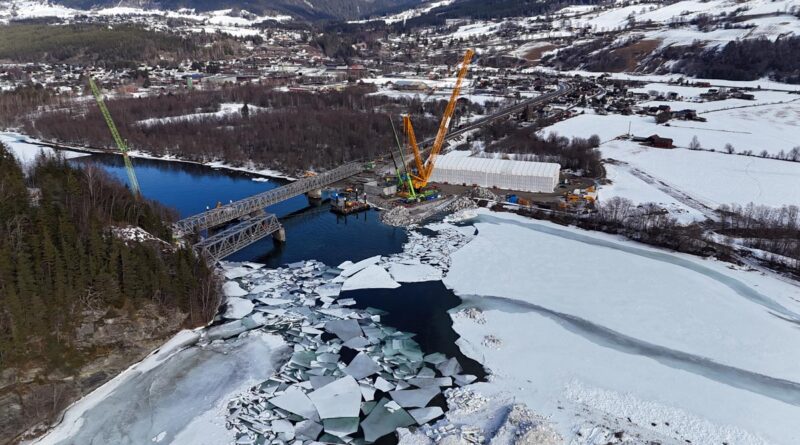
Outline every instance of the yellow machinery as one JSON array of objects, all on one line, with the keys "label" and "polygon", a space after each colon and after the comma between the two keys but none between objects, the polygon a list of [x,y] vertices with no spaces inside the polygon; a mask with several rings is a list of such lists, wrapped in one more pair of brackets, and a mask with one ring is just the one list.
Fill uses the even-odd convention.
[{"label": "yellow machinery", "polygon": [[403,116],[404,129],[413,152],[416,166],[416,174],[411,175],[413,187],[418,190],[427,186],[435,166],[435,161],[442,148],[449,126],[451,120],[453,116],[463,81],[467,73],[470,64],[475,53],[472,49],[468,49],[465,54],[459,70],[457,80],[441,122],[438,131],[427,160],[423,161],[410,118],[408,115]]},{"label": "yellow machinery", "polygon": [[117,146],[122,154],[127,172],[131,189],[136,197],[140,197],[141,193],[139,185],[132,163],[128,154],[128,148],[125,142],[120,135],[104,102],[103,95],[91,76],[89,79],[89,85],[107,125]]}]

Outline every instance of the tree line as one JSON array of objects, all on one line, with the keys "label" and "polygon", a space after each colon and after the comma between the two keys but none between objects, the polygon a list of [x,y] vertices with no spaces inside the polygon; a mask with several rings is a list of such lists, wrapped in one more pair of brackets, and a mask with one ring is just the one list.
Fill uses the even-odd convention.
[{"label": "tree line", "polygon": [[524,127],[518,127],[513,121],[498,121],[478,130],[477,138],[484,141],[486,152],[495,153],[522,154],[524,159],[534,161],[559,163],[564,169],[582,170],[586,176],[595,177],[601,176],[603,171],[600,152],[597,148],[601,142],[596,134],[587,139],[579,138],[569,139],[552,132],[545,137],[538,134],[539,127],[535,125]]},{"label": "tree line", "polygon": [[[399,115],[408,111],[412,114],[417,135],[421,139],[435,134],[438,120],[446,105],[444,101],[429,102],[413,99],[393,99],[385,96],[369,94],[374,90],[359,86],[323,93],[275,91],[266,86],[250,84],[213,90],[194,91],[186,94],[165,94],[140,98],[124,98],[108,100],[107,105],[122,135],[132,149],[140,149],[156,155],[172,154],[188,160],[203,162],[219,159],[238,167],[253,162],[256,166],[290,172],[311,169],[327,169],[355,159],[367,159],[385,155],[395,143],[389,117],[393,117],[396,128],[401,129]],[[82,110],[61,110],[35,115],[22,124],[26,133],[44,139],[78,145],[111,148],[115,147],[98,109],[92,104]],[[237,103],[235,112],[210,114],[220,110],[221,104]],[[169,117],[173,119],[141,121]],[[463,113],[467,106],[462,103],[460,107]]]},{"label": "tree line", "polygon": [[751,203],[747,205],[722,205],[718,210],[719,217],[718,228],[719,233],[739,239],[742,245],[765,252],[761,259],[780,269],[785,269],[800,277],[800,208],[796,205],[787,205],[780,207],[770,207]]},{"label": "tree line", "polygon": [[161,241],[145,243],[127,240],[113,234],[113,227],[138,226],[156,237],[171,241],[171,230],[167,222],[176,218],[175,212],[151,201],[137,200],[127,188],[97,167],[76,168],[60,157],[40,157],[26,175],[6,146],[0,145],[0,369],[21,365],[69,372],[79,367],[97,352],[79,347],[75,342],[75,330],[80,326],[83,312],[88,309],[133,313],[145,305],[155,305],[163,311],[176,311],[186,315],[185,324],[190,327],[203,324],[211,318],[217,306],[217,290],[211,269],[187,248],[178,248]]},{"label": "tree line", "polygon": [[220,58],[233,54],[240,45],[233,39],[216,36],[203,33],[187,36],[150,30],[134,25],[119,25],[112,28],[99,24],[74,24],[54,26],[43,24],[12,24],[0,26],[0,59],[7,59],[21,62],[52,63],[71,62],[111,68],[134,68],[141,63],[158,63],[166,60],[177,61],[193,58]]},{"label": "tree line", "polygon": [[678,47],[667,47],[661,54],[666,60],[678,60],[671,67],[672,72],[685,74],[702,78],[748,81],[768,77],[776,81],[796,84],[800,83],[800,36],[788,36],[772,40],[765,37],[754,39],[737,40],[729,42],[721,49],[713,48],[708,49],[700,44]]}]

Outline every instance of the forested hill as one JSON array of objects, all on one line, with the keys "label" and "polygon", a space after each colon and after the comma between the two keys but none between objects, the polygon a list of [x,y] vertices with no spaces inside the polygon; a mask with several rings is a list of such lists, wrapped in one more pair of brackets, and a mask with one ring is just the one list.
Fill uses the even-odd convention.
[{"label": "forested hill", "polygon": [[[260,14],[270,12],[274,12],[292,15],[296,17],[310,19],[355,19],[374,14],[378,14],[416,6],[420,4],[422,0],[128,0],[121,3],[141,6],[175,10],[181,8],[189,8],[201,11],[228,9],[240,9]],[[56,0],[55,3],[75,8],[84,9],[95,7],[115,7],[120,4],[120,0]]]},{"label": "forested hill", "polygon": [[114,373],[139,360],[156,345],[149,342],[167,337],[182,327],[202,325],[210,319],[216,309],[218,299],[211,270],[188,249],[180,249],[161,240],[171,240],[170,227],[162,221],[173,217],[171,211],[152,202],[136,200],[128,189],[96,167],[75,168],[58,158],[41,158],[26,176],[8,149],[0,143],[0,420],[0,444],[12,439],[23,430],[58,413],[66,404],[100,384]]}]

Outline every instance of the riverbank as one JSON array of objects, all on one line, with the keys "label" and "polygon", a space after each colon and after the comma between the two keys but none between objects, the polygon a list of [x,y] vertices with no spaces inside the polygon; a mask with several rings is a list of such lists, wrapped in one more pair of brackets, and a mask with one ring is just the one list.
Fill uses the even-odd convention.
[{"label": "riverbank", "polygon": [[[176,162],[244,173],[268,179],[278,179],[292,181],[297,178],[287,173],[271,169],[260,168],[254,165],[239,167],[230,165],[221,160],[205,162],[201,162],[182,159],[172,155],[160,156],[153,155],[141,150],[129,150],[129,157],[134,158],[171,162]],[[51,141],[46,141],[37,139],[11,129],[0,132],[0,140],[12,146],[16,142],[37,146],[46,147],[63,152],[72,153],[121,155],[118,150],[112,150],[93,147],[77,146]]]},{"label": "riverbank", "polygon": [[[383,311],[355,306],[364,297],[358,289],[404,289],[398,282],[419,284],[440,280],[448,265],[445,254],[468,241],[467,234],[451,234],[437,239],[416,234],[405,244],[403,253],[350,262],[332,268],[315,261],[303,261],[272,270],[255,263],[239,263],[224,265],[226,304],[213,325],[201,330],[182,333],[168,345],[71,408],[66,412],[65,421],[36,444],[87,443],[100,440],[106,443],[182,443],[217,445],[246,437],[283,437],[286,441],[301,433],[283,428],[287,422],[297,423],[300,419],[285,416],[264,402],[280,396],[296,398],[296,391],[308,392],[308,397],[317,400],[311,389],[321,390],[337,381],[352,388],[359,401],[354,413],[335,410],[335,418],[362,412],[361,421],[365,435],[373,440],[393,432],[395,428],[426,423],[441,416],[446,405],[435,399],[446,387],[468,385],[484,374],[480,366],[461,356],[465,364],[440,352],[445,331],[452,328],[444,324],[419,345],[411,335],[382,323]],[[277,336],[295,353],[271,364],[261,381],[252,381],[251,374],[240,372],[226,379],[227,388],[238,388],[238,392],[215,393],[209,398],[203,388],[217,377],[204,372],[205,363],[195,363],[193,357],[208,354],[208,349],[221,348],[230,356],[236,344],[261,335]],[[305,423],[303,433],[318,439],[323,429],[334,436],[356,434],[356,428],[326,421],[324,401],[315,406],[321,418],[307,418],[320,429]],[[137,385],[144,385],[151,410],[133,410],[143,403]],[[191,405],[193,416],[169,414]],[[154,412],[168,415],[169,421],[152,422]],[[298,415],[296,405],[273,404]],[[392,400],[400,405],[387,412],[379,413]],[[458,302],[453,300],[435,316],[446,317],[445,310]],[[433,288],[429,298],[438,298],[443,288]],[[224,434],[217,426],[226,424],[235,430]],[[393,419],[388,427],[379,417],[388,415]],[[113,413],[116,422],[107,423],[107,412]],[[272,386],[272,382],[288,382],[293,386]],[[244,363],[245,371],[259,364]],[[153,383],[170,381],[169,388]],[[461,369],[479,372],[479,376],[469,374]],[[449,350],[461,354],[452,343]]]},{"label": "riverbank", "polygon": [[[369,305],[390,309],[392,313],[368,312],[370,319],[419,330],[423,348],[446,349],[453,341],[461,352],[490,373],[483,382],[462,381],[463,387],[445,391],[444,404],[432,405],[447,408],[437,420],[416,427],[400,422],[400,443],[415,444],[453,440],[516,444],[526,440],[544,444],[571,443],[589,445],[657,441],[664,444],[699,443],[794,444],[798,439],[791,420],[800,414],[800,386],[795,363],[800,359],[794,346],[799,340],[793,320],[800,317],[800,298],[796,287],[732,264],[663,251],[617,237],[485,210],[468,210],[441,222],[410,231],[402,252],[326,268],[307,261],[279,269],[263,269],[258,265],[233,265],[226,268],[229,303],[218,324],[204,334],[216,345],[264,331],[294,332],[283,340],[296,351],[333,319],[360,320]],[[427,321],[442,295],[433,285],[413,289],[402,283],[437,284],[440,280],[463,301],[448,311],[453,324],[453,336],[436,330],[450,326],[441,320]],[[262,431],[289,440],[274,411],[258,409],[268,421],[228,417],[239,436]],[[270,399],[263,384],[230,395],[233,405],[252,414],[250,406]],[[272,378],[303,375],[316,366],[297,357],[281,364]],[[392,396],[372,387],[378,382],[369,378],[361,389],[375,401]],[[314,352],[339,354],[342,348],[316,339]],[[182,443],[172,430],[163,437],[175,437],[172,443],[212,444],[201,439]],[[350,368],[358,348],[334,368]],[[309,321],[309,309],[330,318],[325,321]],[[302,275],[314,285],[285,279]],[[202,417],[206,423],[215,416],[209,406]],[[295,303],[313,298],[316,308]],[[386,350],[382,347],[375,359],[379,363]],[[472,365],[459,358],[467,373]],[[303,305],[302,316],[290,316]],[[426,378],[444,378],[436,371]]]}]

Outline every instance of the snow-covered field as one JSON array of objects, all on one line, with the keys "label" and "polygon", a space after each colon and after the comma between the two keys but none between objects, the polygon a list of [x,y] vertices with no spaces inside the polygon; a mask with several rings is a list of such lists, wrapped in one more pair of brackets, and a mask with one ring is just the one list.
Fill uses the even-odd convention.
[{"label": "snow-covered field", "polygon": [[657,186],[682,192],[710,207],[715,208],[722,204],[740,203],[745,204],[752,202],[769,206],[796,205],[800,200],[800,190],[797,186],[800,175],[800,163],[735,155],[681,149],[667,150],[645,147],[631,141],[614,141],[601,146],[604,157],[623,161],[660,182]]},{"label": "snow-covered field", "polygon": [[[143,126],[148,127],[162,124],[210,119],[219,119],[231,116],[241,115],[245,103],[221,103],[219,107],[219,111],[213,112],[203,112],[174,116],[159,118],[152,118],[138,121],[137,124]],[[248,105],[249,112],[254,114],[266,111],[266,108],[250,105]]]},{"label": "snow-covered field", "polygon": [[[796,136],[800,130],[800,101],[782,104],[730,109],[699,114],[708,122],[671,120],[668,126],[656,124],[654,117],[635,115],[627,116],[615,114],[605,116],[586,113],[560,122],[544,130],[569,137],[587,137],[596,133],[603,142],[629,132],[635,136],[649,136],[654,134],[673,139],[675,146],[688,147],[696,136],[702,148],[723,151],[727,144],[732,144],[736,153],[749,150],[753,153],[758,154],[765,150],[771,155],[775,155],[782,151],[787,152],[799,144]],[[697,109],[702,107],[684,107],[685,103],[658,102],[673,106],[675,111],[687,108]],[[742,105],[732,104],[703,105],[708,108],[716,109]]]},{"label": "snow-covered field", "polygon": [[51,3],[46,0],[2,0],[0,4],[0,24],[9,22],[13,20],[19,20],[55,17],[66,20],[72,19],[76,17],[124,17],[129,20],[146,22],[154,18],[186,20],[197,25],[189,28],[192,32],[203,32],[212,33],[221,32],[236,36],[258,35],[262,32],[253,25],[266,20],[272,20],[281,22],[291,20],[290,16],[277,14],[260,16],[244,11],[235,11],[231,9],[226,9],[204,12],[198,12],[192,9],[164,10],[152,8],[145,8],[121,6],[107,8],[77,9]]},{"label": "snow-covered field", "polygon": [[555,422],[563,436],[585,444],[574,435],[585,424],[603,423],[603,415],[626,420],[655,434],[696,443],[796,444],[800,439],[795,423],[800,413],[800,377],[797,321],[800,317],[800,289],[755,272],[746,272],[723,263],[659,251],[616,238],[524,219],[520,217],[482,212],[475,223],[479,235],[452,256],[451,268],[444,280],[468,305],[483,311],[479,318],[454,314],[455,329],[462,337],[461,349],[493,370],[493,379],[473,386],[486,394],[508,393]]},{"label": "snow-covered field", "polygon": [[[607,176],[613,183],[600,189],[600,200],[615,196],[625,197],[637,203],[654,202],[666,208],[683,222],[701,219],[722,204],[746,204],[751,202],[771,206],[796,205],[800,200],[800,189],[796,185],[800,176],[800,163],[725,152],[725,144],[732,144],[735,153],[750,151],[755,155],[765,150],[772,156],[790,151],[799,144],[795,134],[800,134],[800,101],[776,105],[762,105],[701,113],[709,122],[672,121],[670,126],[657,125],[651,116],[636,116],[583,114],[557,123],[543,131],[569,137],[587,137],[596,133],[604,143],[600,147],[603,158],[622,162],[607,165]],[[677,149],[668,150],[647,147],[631,141],[614,139],[629,132],[635,136],[648,136],[654,134],[673,139]],[[695,89],[651,84],[641,90],[675,91],[690,98]],[[765,103],[791,96],[780,92],[760,92],[758,99]],[[703,150],[687,150],[695,136]],[[696,104],[706,106],[714,104],[722,108],[739,105],[717,102]],[[665,102],[674,106],[677,102]]]},{"label": "snow-covered field", "polygon": [[606,200],[612,197],[620,197],[628,199],[635,203],[654,203],[667,210],[683,224],[705,219],[704,213],[676,199],[633,173],[632,169],[627,165],[605,163],[607,177],[612,183],[601,187],[601,199]]}]

